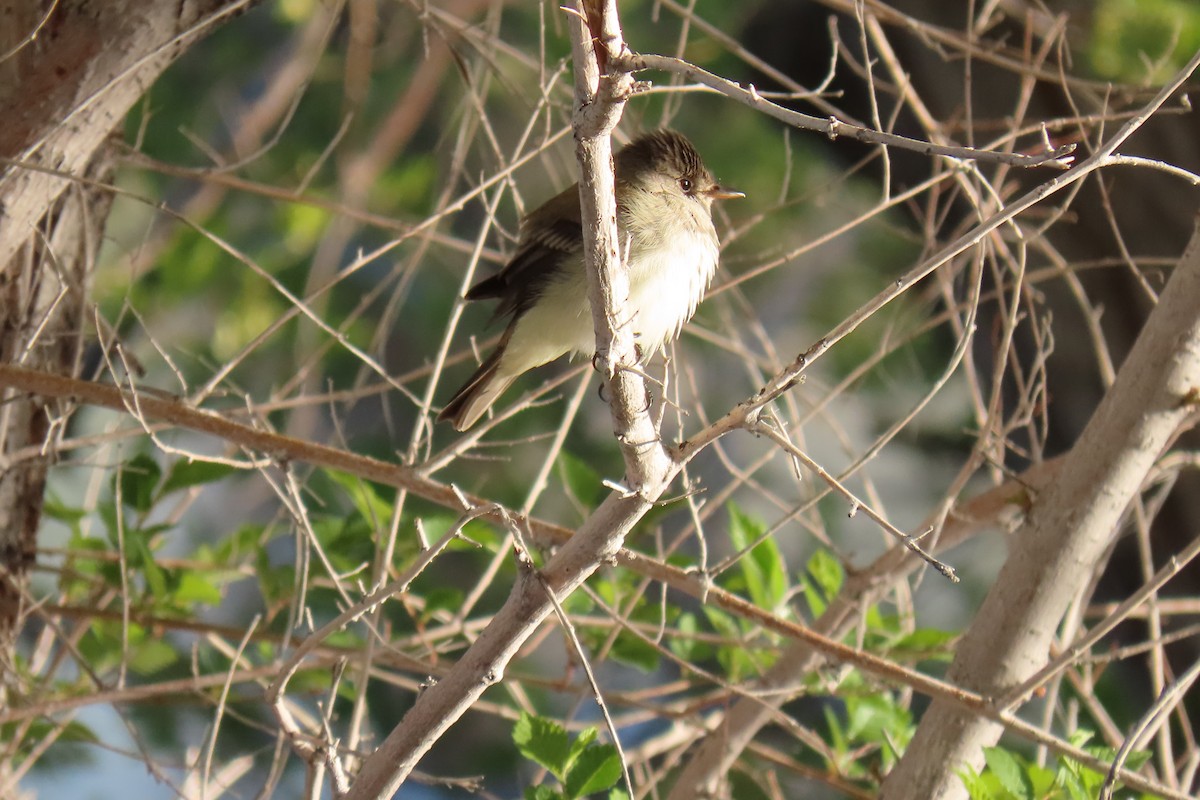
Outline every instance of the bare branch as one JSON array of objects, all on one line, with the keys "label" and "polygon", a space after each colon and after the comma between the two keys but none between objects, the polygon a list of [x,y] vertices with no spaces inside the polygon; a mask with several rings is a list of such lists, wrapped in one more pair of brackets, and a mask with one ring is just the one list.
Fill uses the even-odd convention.
[{"label": "bare branch", "polygon": [[799,129],[823,133],[832,140],[843,137],[864,143],[895,147],[929,155],[1006,164],[1022,167],[1044,166],[1067,170],[1074,160],[1075,143],[1062,145],[1044,153],[1033,155],[1017,153],[981,150],[971,147],[944,145],[910,138],[841,121],[834,116],[823,119],[791,110],[768,100],[757,92],[752,85],[747,88],[676,58],[656,55],[631,53],[617,62],[630,71],[654,69],[676,74],[709,87],[732,99]]}]

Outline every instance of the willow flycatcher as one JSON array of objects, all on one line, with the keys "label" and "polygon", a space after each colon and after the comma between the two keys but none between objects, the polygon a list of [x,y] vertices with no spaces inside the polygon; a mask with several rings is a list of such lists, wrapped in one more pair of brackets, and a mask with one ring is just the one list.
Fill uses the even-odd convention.
[{"label": "willow flycatcher", "polygon": [[[718,265],[719,242],[712,218],[713,200],[744,197],[742,193],[719,186],[690,142],[677,132],[662,130],[641,136],[615,154],[615,180],[619,241],[629,272],[630,293],[628,306],[641,353],[646,358],[678,335],[703,298]],[[570,353],[593,353],[595,341],[583,256],[579,189],[576,183],[522,219],[515,255],[499,273],[476,284],[466,293],[466,300],[499,299],[494,318],[511,318],[497,347],[438,415],[461,432],[471,427],[520,374]]]}]

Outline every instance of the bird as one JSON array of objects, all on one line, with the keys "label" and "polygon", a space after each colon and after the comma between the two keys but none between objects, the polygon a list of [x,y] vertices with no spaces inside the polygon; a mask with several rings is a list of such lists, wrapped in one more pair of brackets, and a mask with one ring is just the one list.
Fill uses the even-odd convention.
[{"label": "bird", "polygon": [[[631,320],[640,352],[646,358],[678,336],[706,293],[719,263],[719,240],[712,218],[713,201],[745,197],[743,193],[722,187],[709,172],[693,144],[677,131],[662,129],[639,136],[618,151],[614,159],[619,242],[628,268]],[[516,252],[499,272],[475,284],[464,296],[467,301],[494,299],[499,301],[492,320],[509,319],[498,345],[438,414],[438,421],[449,421],[458,432],[470,429],[519,375],[568,354],[592,354],[595,349],[594,328],[587,295],[579,190],[577,182],[533,211],[520,222]]]}]

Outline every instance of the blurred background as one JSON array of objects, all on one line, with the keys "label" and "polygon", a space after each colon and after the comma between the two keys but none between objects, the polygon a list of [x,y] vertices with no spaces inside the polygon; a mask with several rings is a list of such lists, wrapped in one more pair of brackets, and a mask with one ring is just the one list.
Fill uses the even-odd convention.
[{"label": "blurred background", "polygon": [[[462,304],[461,293],[512,254],[520,217],[575,180],[570,50],[558,3],[274,0],[256,5],[186,51],[129,114],[116,149],[115,197],[93,273],[81,374],[180,396],[248,424],[421,469],[427,477],[574,529],[624,472],[607,411],[587,362],[557,363],[522,378],[495,409],[525,408],[465,437],[431,420],[499,334],[487,304]],[[143,696],[5,723],[10,755],[28,797],[214,797],[297,796],[305,779],[262,698],[266,677],[188,687],[193,677],[266,664],[451,528],[459,513],[345,473],[282,462],[235,470],[252,456],[216,438],[82,405],[70,414],[48,482],[32,593],[55,611],[21,631],[29,698],[75,697],[115,686],[147,687]],[[1125,356],[1192,229],[1197,189],[1161,171],[1114,169],[1033,210],[865,320],[773,408],[779,425],[797,445],[903,532],[944,521],[945,511],[1069,449]],[[635,51],[676,55],[805,113],[877,125],[912,137],[1017,152],[1075,141],[1082,159],[1200,48],[1200,10],[1185,0],[867,2],[883,40],[845,2],[628,0],[619,5],[626,40]],[[748,195],[719,207],[723,270],[678,345],[648,367],[669,441],[694,436],[936,249],[1054,173],[984,163],[963,184],[952,161],[798,131],[670,74],[645,73],[653,88],[629,101],[616,138],[668,126],[688,135],[718,179]],[[893,546],[882,529],[771,443],[735,432],[688,464],[684,486],[640,525],[627,545],[679,567],[706,570],[713,582],[791,620],[815,619],[845,579]],[[600,573],[569,607],[620,722],[626,749],[649,751],[643,785],[654,786],[684,752],[678,732],[724,706],[779,656],[780,638],[623,569]],[[458,656],[506,596],[515,574],[506,532],[473,521],[410,588],[368,619],[391,649],[372,667],[373,636],[350,628],[327,643],[342,654],[302,672],[288,688],[297,706],[327,723],[346,747],[368,749],[394,726],[421,685]],[[830,664],[785,711],[811,739],[783,727],[761,735],[786,761],[750,755],[728,789],[732,797],[870,797],[925,700]],[[601,722],[570,648],[551,624],[524,649],[508,681],[437,744],[401,798],[516,797],[546,777],[511,741],[519,710],[559,719],[572,733]],[[964,579],[958,586],[921,571],[864,609],[857,643],[937,675],[1003,561],[1006,517],[995,517],[945,556]],[[1187,641],[1085,673],[1046,703],[1054,722],[1115,735],[1139,715],[1163,678],[1198,655]],[[1126,596],[1198,531],[1200,493],[1186,470],[1147,490],[1147,514],[1117,543],[1089,601],[1096,609]],[[1188,109],[1175,102],[1147,123],[1123,150],[1200,172],[1200,131]],[[1188,571],[1167,589],[1181,604],[1153,633],[1135,617],[1104,648],[1190,630],[1196,574]],[[1004,248],[1019,250],[1019,282]]]}]

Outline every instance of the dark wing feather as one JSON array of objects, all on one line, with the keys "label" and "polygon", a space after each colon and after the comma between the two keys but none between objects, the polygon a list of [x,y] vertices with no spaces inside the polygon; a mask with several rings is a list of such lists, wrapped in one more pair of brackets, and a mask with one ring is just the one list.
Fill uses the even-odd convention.
[{"label": "dark wing feather", "polygon": [[499,299],[500,303],[494,315],[494,319],[509,315],[520,316],[536,301],[545,285],[562,267],[565,261],[579,252],[582,240],[582,233],[577,186],[572,186],[527,216],[521,226],[517,251],[509,262],[496,274],[477,283],[466,294],[466,300]]}]

